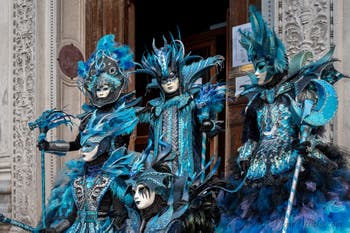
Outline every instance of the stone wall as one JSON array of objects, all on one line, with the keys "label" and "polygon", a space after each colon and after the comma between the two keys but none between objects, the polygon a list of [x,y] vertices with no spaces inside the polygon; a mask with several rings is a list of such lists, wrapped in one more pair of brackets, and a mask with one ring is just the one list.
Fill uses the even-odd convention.
[{"label": "stone wall", "polygon": [[[41,168],[40,154],[36,147],[38,133],[37,130],[31,131],[28,126],[29,122],[34,120],[45,110],[53,108],[63,109],[72,114],[79,113],[84,99],[76,86],[76,79],[68,78],[60,71],[57,59],[60,48],[66,44],[71,43],[80,49],[84,48],[84,9],[85,0],[2,0],[0,11],[0,60],[1,64],[0,69],[2,75],[0,89],[1,112],[0,119],[0,212],[7,216],[33,226],[39,221],[41,213]],[[46,178],[46,198],[48,198],[50,190],[57,174],[63,163],[63,159],[47,154],[45,158]],[[59,128],[48,133],[47,138],[49,140],[74,138],[77,132],[76,127],[72,132],[65,128]],[[0,232],[22,232],[22,229],[0,225]],[[67,159],[75,156],[77,152],[68,155]]]}]

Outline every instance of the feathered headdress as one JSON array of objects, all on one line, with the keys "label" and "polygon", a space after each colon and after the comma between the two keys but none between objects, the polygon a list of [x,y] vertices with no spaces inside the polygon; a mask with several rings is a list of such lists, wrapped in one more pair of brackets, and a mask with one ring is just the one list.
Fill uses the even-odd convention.
[{"label": "feathered headdress", "polygon": [[153,51],[142,57],[141,64],[137,64],[142,68],[137,69],[135,73],[144,73],[149,75],[153,78],[151,83],[148,84],[147,88],[160,88],[160,81],[176,75],[179,79],[180,83],[180,92],[189,92],[194,86],[193,84],[202,77],[203,73],[207,71],[212,67],[216,67],[221,68],[225,58],[219,55],[204,59],[197,55],[185,54],[185,50],[183,42],[181,40],[175,39],[171,36],[171,44],[163,37],[164,44],[162,48],[157,48],[154,39],[152,45]]},{"label": "feathered headdress", "polygon": [[[120,75],[117,77],[123,79],[124,88],[126,88],[128,75],[127,76],[126,71],[134,67],[134,62],[133,58],[134,56],[129,46],[125,45],[122,45],[115,41],[115,37],[112,33],[104,36],[98,41],[96,49],[92,54],[89,59],[85,62],[81,61],[78,62],[78,74],[79,76],[78,83],[82,91],[87,90],[85,91],[91,92],[94,85],[98,80],[98,74],[99,70],[103,69],[103,58],[106,57],[114,61],[118,69],[117,71]],[[113,83],[114,82],[119,83],[119,80],[109,80]],[[91,70],[94,70],[94,73],[91,73]]]},{"label": "feathered headdress", "polygon": [[240,30],[241,36],[240,44],[247,50],[249,62],[250,61],[254,62],[264,58],[268,64],[273,67],[275,74],[282,73],[288,69],[288,60],[286,54],[286,50],[281,40],[277,36],[275,32],[269,29],[261,14],[257,11],[254,6],[250,6],[250,21],[252,28],[252,33],[248,32],[244,32]]},{"label": "feathered headdress", "polygon": [[169,167],[167,167],[166,162],[174,158],[167,158],[171,150],[171,145],[165,142],[160,139],[160,144],[164,147],[162,151],[155,158],[151,155],[152,141],[149,141],[148,145],[138,158],[133,164],[130,173],[130,179],[126,181],[130,186],[134,187],[138,184],[143,184],[147,186],[153,190],[165,200],[167,200],[169,194],[170,186],[170,181],[174,176],[170,171]]}]

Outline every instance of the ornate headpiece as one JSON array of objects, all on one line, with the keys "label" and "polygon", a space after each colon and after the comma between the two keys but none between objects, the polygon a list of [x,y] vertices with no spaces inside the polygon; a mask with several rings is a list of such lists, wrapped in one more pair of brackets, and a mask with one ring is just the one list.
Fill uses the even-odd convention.
[{"label": "ornate headpiece", "polygon": [[[83,93],[88,96],[91,102],[98,107],[115,102],[122,91],[126,89],[128,82],[128,75],[126,71],[134,67],[133,54],[128,46],[120,44],[114,40],[115,36],[112,34],[103,36],[98,42],[96,49],[86,62],[80,61],[78,63],[79,85]],[[98,90],[103,88],[105,86],[111,89],[107,98],[98,98],[96,95]]]},{"label": "ornate headpiece", "polygon": [[254,6],[250,6],[250,21],[252,28],[252,33],[240,31],[241,35],[240,44],[247,50],[249,62],[250,60],[255,64],[264,59],[269,66],[273,68],[273,74],[282,73],[288,69],[288,61],[285,48],[281,40],[277,36],[275,32],[269,29],[267,24],[263,19],[260,13],[256,10]]},{"label": "ornate headpiece", "polygon": [[130,186],[134,187],[139,184],[143,184],[154,190],[156,194],[160,195],[164,200],[167,200],[171,186],[170,181],[174,176],[170,171],[169,167],[166,164],[166,162],[173,159],[168,157],[171,150],[171,145],[164,142],[160,138],[160,143],[164,148],[157,156],[155,159],[151,153],[152,144],[151,140],[146,148],[137,159],[133,164],[130,173],[130,179],[126,181]]},{"label": "ornate headpiece", "polygon": [[170,45],[163,36],[164,44],[160,49],[155,46],[155,39],[152,44],[153,52],[143,56],[140,64],[141,68],[136,70],[137,73],[144,73],[149,75],[153,78],[151,83],[146,88],[160,88],[160,84],[162,80],[167,80],[178,76],[180,83],[180,92],[188,92],[192,88],[194,83],[200,78],[204,72],[215,66],[222,67],[224,59],[222,56],[218,55],[204,59],[200,56],[185,54],[185,49],[181,40],[174,39],[173,36]]}]

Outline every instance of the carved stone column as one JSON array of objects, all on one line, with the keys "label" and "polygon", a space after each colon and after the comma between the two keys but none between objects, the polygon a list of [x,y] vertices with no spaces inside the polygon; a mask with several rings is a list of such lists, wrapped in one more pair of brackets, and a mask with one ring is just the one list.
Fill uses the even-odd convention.
[{"label": "carved stone column", "polygon": [[275,28],[286,46],[288,56],[291,56],[302,50],[311,50],[316,58],[320,57],[326,53],[330,47],[330,46],[334,44],[334,33],[333,26],[334,28],[333,9],[333,0],[275,0]]},{"label": "carved stone column", "polygon": [[[0,195],[4,195],[4,202],[7,194],[9,207],[4,209],[8,211],[6,215],[35,227],[41,216],[41,187],[40,154],[36,147],[38,132],[29,130],[28,122],[35,120],[43,111],[52,108],[62,109],[69,104],[71,108],[65,110],[72,114],[79,113],[83,100],[74,80],[63,76],[58,67],[58,51],[64,43],[74,43],[81,47],[84,41],[83,12],[85,1],[81,0],[70,1],[66,0],[8,0],[8,14],[10,29],[9,47],[11,56],[7,57],[10,72],[3,74],[10,79],[1,83],[0,92],[5,111],[9,113],[8,118],[1,118],[0,125],[1,132],[8,130],[8,138],[1,140],[1,145],[4,144],[0,152],[7,150],[7,154],[0,153],[0,184],[4,184],[0,190]],[[45,162],[46,174],[46,198],[48,198],[52,184],[61,165],[62,159],[47,153]],[[48,132],[48,140],[65,139],[64,134],[66,129],[59,129]],[[19,228],[12,227],[10,232],[22,232]],[[7,232],[6,228],[1,228],[0,232]],[[6,186],[6,182],[11,182],[11,186]],[[56,32],[65,32],[60,35]],[[4,54],[0,54],[1,59]],[[5,134],[0,132],[0,136]]]},{"label": "carved stone column", "polygon": [[37,57],[36,36],[37,29],[36,14],[36,0],[12,0],[13,10],[12,15],[12,54],[12,96],[10,96],[12,104],[12,122],[13,126],[12,139],[13,146],[12,157],[12,217],[17,220],[30,224],[36,223],[38,219],[38,210],[37,199],[40,194],[38,191],[38,160],[36,154],[36,134],[31,131],[27,123],[35,119],[37,106],[36,102],[37,90],[37,65],[36,61]]}]

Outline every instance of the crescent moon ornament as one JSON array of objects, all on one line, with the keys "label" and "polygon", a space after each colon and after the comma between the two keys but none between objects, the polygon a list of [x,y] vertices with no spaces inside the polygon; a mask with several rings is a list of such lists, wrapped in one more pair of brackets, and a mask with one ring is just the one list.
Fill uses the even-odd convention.
[{"label": "crescent moon ornament", "polygon": [[317,102],[312,108],[309,114],[303,118],[302,114],[303,112],[300,106],[293,100],[292,105],[294,111],[298,117],[303,120],[303,122],[315,127],[324,125],[328,123],[335,115],[338,107],[338,99],[335,88],[332,85],[325,81],[320,79],[314,79],[310,82],[314,84],[317,95]]}]

